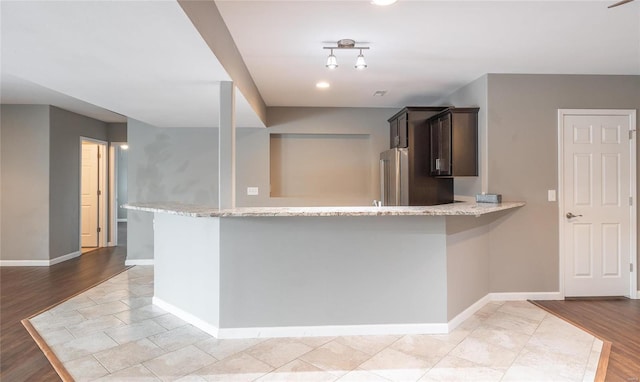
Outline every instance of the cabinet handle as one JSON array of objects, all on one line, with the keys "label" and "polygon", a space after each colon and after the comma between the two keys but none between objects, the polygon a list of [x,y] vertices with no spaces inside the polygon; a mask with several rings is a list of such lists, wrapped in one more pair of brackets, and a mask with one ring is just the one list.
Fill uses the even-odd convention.
[{"label": "cabinet handle", "polygon": [[440,169],[440,160],[438,157],[435,161],[435,169],[439,171]]}]

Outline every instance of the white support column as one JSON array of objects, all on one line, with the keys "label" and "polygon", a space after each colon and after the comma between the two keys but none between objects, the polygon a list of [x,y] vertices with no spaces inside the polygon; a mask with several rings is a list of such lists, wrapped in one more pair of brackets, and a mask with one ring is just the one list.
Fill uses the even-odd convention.
[{"label": "white support column", "polygon": [[220,85],[219,135],[218,136],[219,145],[218,149],[219,155],[218,183],[219,199],[218,207],[221,209],[231,208],[235,208],[235,189],[236,153],[235,146],[236,142],[235,119],[235,87],[232,81],[222,81]]}]

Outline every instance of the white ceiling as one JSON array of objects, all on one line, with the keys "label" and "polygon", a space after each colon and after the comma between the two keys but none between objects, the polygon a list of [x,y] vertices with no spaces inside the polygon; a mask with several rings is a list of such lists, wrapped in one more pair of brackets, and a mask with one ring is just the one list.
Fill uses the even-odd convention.
[{"label": "white ceiling", "polygon": [[[567,1],[461,1],[401,0],[390,7],[376,7],[367,0],[328,1],[324,0],[257,1],[217,0],[218,7],[267,106],[401,107],[408,105],[428,105],[486,73],[640,74],[640,0],[611,10],[605,7],[615,0]],[[231,80],[176,1],[1,1],[1,103],[26,103],[51,104],[107,121],[122,121],[125,115],[157,126],[218,126],[218,82]],[[365,52],[369,69],[360,72],[353,69],[356,51],[336,51],[340,66],[335,72],[323,67],[328,51],[321,49],[342,38],[351,38],[372,48]],[[242,95],[237,92],[237,126],[263,126]],[[322,79],[331,83],[331,89],[319,90],[313,85]],[[376,90],[387,90],[385,97],[372,97]]]},{"label": "white ceiling", "polygon": [[[612,9],[606,8],[616,0],[580,1],[461,1],[400,0],[389,7],[378,7],[367,1],[259,1],[217,0],[218,7],[267,106],[317,106],[400,107],[408,105],[429,105],[460,87],[487,73],[640,74],[640,0]],[[364,53],[369,67],[361,72],[353,68],[357,51],[335,51],[340,67],[333,72],[324,67],[328,53],[322,47],[343,38],[350,38],[369,47]],[[314,84],[321,80],[328,81],[332,87],[327,90],[317,90]],[[388,90],[384,97],[372,97],[376,90]]]},{"label": "white ceiling", "polygon": [[0,78],[1,88],[1,97],[2,103],[17,104],[37,104],[52,105],[105,122],[126,122],[126,117],[124,116],[66,95],[14,76],[3,71]]},{"label": "white ceiling", "polygon": [[[107,121],[124,120],[113,113],[140,120],[158,127],[209,127],[218,126],[219,82],[231,80],[216,58],[177,3],[172,1],[1,1],[2,51],[2,103],[42,103],[51,104]],[[237,92],[237,126],[261,126],[262,124],[243,97]]]}]

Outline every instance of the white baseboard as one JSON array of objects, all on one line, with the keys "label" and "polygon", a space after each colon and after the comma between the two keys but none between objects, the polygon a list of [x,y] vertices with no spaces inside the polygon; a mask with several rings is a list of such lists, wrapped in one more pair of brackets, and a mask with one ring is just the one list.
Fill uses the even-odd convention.
[{"label": "white baseboard", "polygon": [[0,260],[0,266],[20,266],[24,267],[43,266],[50,266],[72,259],[77,257],[81,255],[81,251],[77,251],[49,260]]},{"label": "white baseboard", "polygon": [[564,295],[560,292],[517,292],[513,293],[489,293],[491,301],[515,301],[538,300],[564,300]]},{"label": "white baseboard", "polygon": [[220,328],[216,327],[185,311],[154,296],[152,303],[217,338],[222,339],[296,337],[339,336],[364,335],[396,335],[419,334],[444,334],[449,333],[491,301],[555,300],[564,299],[559,292],[538,292],[536,293],[489,293],[474,303],[447,323],[409,324],[354,325],[299,326],[279,327]]},{"label": "white baseboard", "polygon": [[15,267],[22,267],[43,266],[49,266],[49,260],[0,260],[0,266]]},{"label": "white baseboard", "polygon": [[515,301],[538,300],[563,300],[564,296],[559,292],[541,292],[523,293],[518,292],[514,293],[490,293],[481,298],[448,322],[448,328],[449,332],[453,330],[463,322],[474,314],[489,302],[494,301]]},{"label": "white baseboard", "polygon": [[218,327],[214,326],[195,316],[181,309],[176,307],[172,304],[166,302],[159,298],[154,296],[152,299],[152,303],[160,308],[177,317],[200,329],[205,332],[219,339],[219,331]]},{"label": "white baseboard", "polygon": [[69,253],[69,254],[58,257],[51,260],[49,265],[54,265],[71,259],[77,257],[81,255],[81,251],[74,251],[76,252]]},{"label": "white baseboard", "polygon": [[441,323],[434,323],[432,324],[393,324],[371,325],[343,325],[309,326],[273,327],[230,328],[219,328],[218,331],[220,339],[260,338],[299,337],[349,336],[360,335],[396,335],[419,334],[444,334],[448,333],[448,328],[447,324]]},{"label": "white baseboard", "polygon": [[339,336],[362,335],[396,335],[419,334],[442,334],[449,333],[491,301],[557,300],[565,298],[558,292],[544,292],[522,293],[490,293],[481,298],[456,316],[447,323],[409,324],[354,325],[299,326],[279,327],[220,328],[210,324],[195,316],[156,297],[152,298],[153,304],[180,318],[217,338],[224,339],[259,338],[296,337]]},{"label": "white baseboard", "polygon": [[154,265],[154,260],[152,259],[132,259],[130,261],[129,259],[125,260],[125,266],[144,265]]},{"label": "white baseboard", "polygon": [[487,294],[474,303],[456,316],[448,322],[448,332],[452,331],[462,323],[466,320],[472,316],[479,310],[491,301],[491,294]]},{"label": "white baseboard", "polygon": [[448,324],[395,324],[373,325],[338,325],[316,326],[278,327],[223,328],[216,327],[185,311],[154,296],[152,300],[153,304],[213,336],[220,339],[263,338],[297,337],[339,336],[358,335],[394,335],[417,334],[444,334],[448,332]]}]

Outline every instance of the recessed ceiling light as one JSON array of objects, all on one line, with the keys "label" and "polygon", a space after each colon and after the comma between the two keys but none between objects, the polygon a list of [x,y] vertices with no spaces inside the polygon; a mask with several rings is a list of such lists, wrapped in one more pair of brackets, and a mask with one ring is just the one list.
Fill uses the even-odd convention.
[{"label": "recessed ceiling light", "polygon": [[397,2],[397,0],[371,0],[371,3],[377,5],[381,6],[385,6],[393,4]]},{"label": "recessed ceiling light", "polygon": [[316,87],[321,89],[325,89],[330,87],[330,84],[328,82],[324,81],[319,81],[321,82],[316,83]]}]

